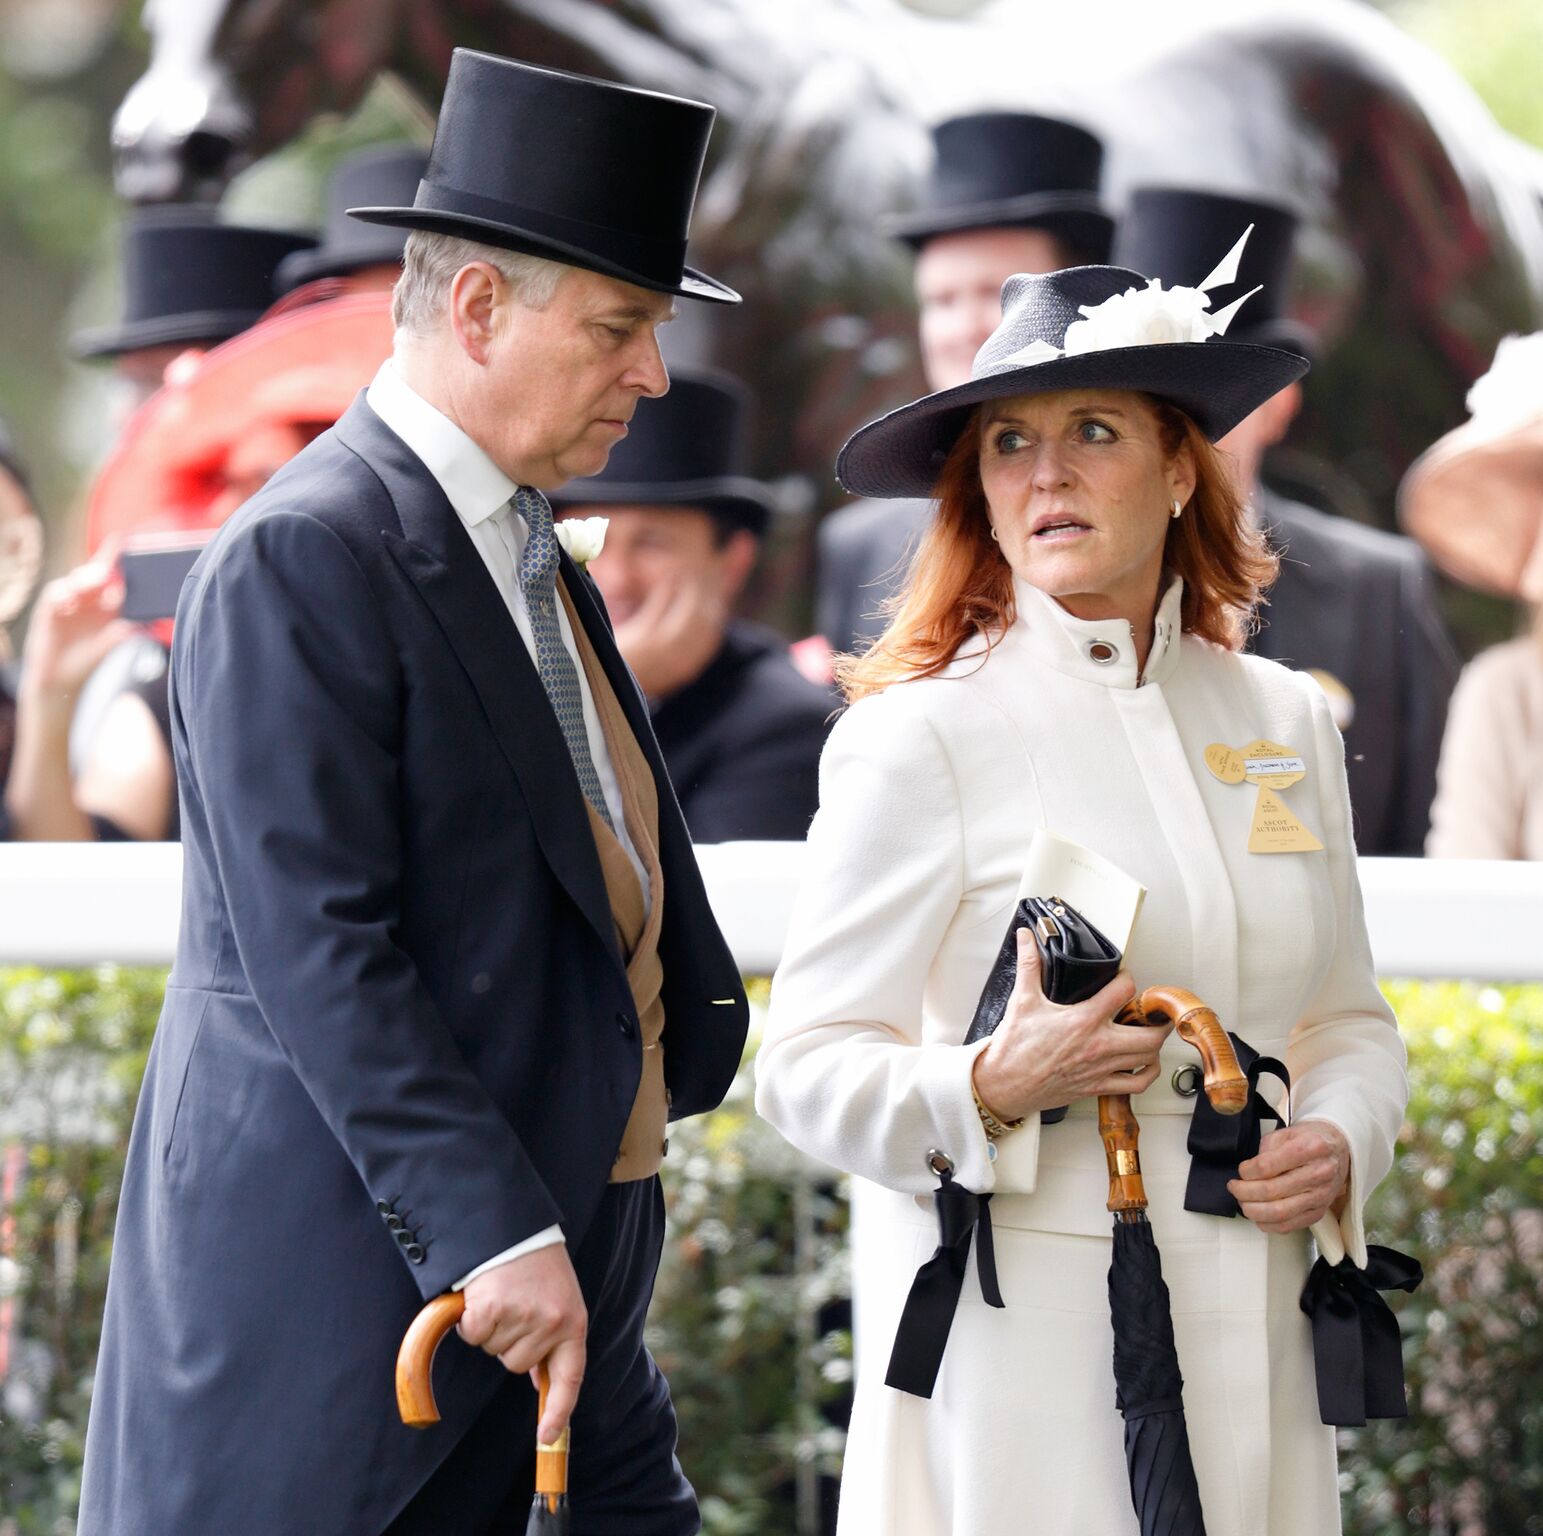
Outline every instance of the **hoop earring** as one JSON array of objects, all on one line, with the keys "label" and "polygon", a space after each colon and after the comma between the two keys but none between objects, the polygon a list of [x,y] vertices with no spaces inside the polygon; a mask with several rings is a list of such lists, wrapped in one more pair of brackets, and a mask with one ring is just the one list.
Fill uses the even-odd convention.
[{"label": "hoop earring", "polygon": [[1178,500],[1174,500],[1171,505],[1171,519],[1177,519],[1182,515],[1183,509],[1181,504]]},{"label": "hoop earring", "polygon": [[989,529],[991,539],[995,542],[1000,543],[998,533],[994,525],[993,524]]}]

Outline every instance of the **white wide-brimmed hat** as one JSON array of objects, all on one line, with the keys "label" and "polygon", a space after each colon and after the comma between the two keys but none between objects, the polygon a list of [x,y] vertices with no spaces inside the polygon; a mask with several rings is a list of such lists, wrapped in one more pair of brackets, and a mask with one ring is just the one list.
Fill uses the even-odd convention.
[{"label": "white wide-brimmed hat", "polygon": [[1466,397],[1471,419],[1437,441],[1407,471],[1399,490],[1399,515],[1405,529],[1418,540],[1444,572],[1465,585],[1534,603],[1543,602],[1543,332],[1501,340],[1490,370],[1475,383]]}]

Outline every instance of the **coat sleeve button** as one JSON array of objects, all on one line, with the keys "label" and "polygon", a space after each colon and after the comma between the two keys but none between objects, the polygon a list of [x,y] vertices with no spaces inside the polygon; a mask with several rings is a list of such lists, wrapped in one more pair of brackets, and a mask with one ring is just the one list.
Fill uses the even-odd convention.
[{"label": "coat sleeve button", "polygon": [[423,1263],[426,1257],[426,1250],[423,1245],[415,1242],[409,1242],[404,1249],[404,1253],[408,1260],[415,1265]]},{"label": "coat sleeve button", "polygon": [[384,1216],[392,1212],[392,1203],[383,1199],[376,1200],[376,1208],[378,1213]]},{"label": "coat sleeve button", "polygon": [[400,1232],[403,1228],[404,1224],[401,1218],[392,1212],[384,1217],[384,1222],[388,1229],[394,1233]]}]

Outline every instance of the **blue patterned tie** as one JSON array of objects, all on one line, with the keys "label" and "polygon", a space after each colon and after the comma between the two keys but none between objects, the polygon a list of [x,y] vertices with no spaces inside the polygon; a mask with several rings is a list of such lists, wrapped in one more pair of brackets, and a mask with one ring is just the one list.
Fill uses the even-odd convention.
[{"label": "blue patterned tie", "polygon": [[539,490],[521,486],[515,492],[512,505],[526,521],[528,536],[519,564],[518,577],[527,606],[534,641],[537,670],[563,733],[583,794],[611,830],[615,830],[591,753],[585,724],[579,679],[574,659],[564,644],[557,614],[556,578],[559,551],[550,505]]}]

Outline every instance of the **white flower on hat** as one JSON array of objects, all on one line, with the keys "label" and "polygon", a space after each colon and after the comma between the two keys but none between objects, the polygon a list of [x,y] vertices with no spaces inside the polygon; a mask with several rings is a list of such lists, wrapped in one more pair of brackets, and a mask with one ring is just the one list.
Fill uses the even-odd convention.
[{"label": "white flower on hat", "polygon": [[1243,303],[1259,291],[1257,287],[1214,314],[1210,313],[1210,289],[1235,282],[1241,255],[1254,226],[1250,225],[1221,263],[1197,286],[1165,289],[1158,278],[1090,306],[1078,306],[1083,318],[1068,325],[1060,348],[1038,339],[1003,363],[1017,366],[1118,348],[1204,342],[1211,337],[1224,334]]},{"label": "white flower on hat", "polygon": [[1501,340],[1489,370],[1471,386],[1466,400],[1469,413],[1499,428],[1522,424],[1543,410],[1543,331],[1524,336],[1510,335]]},{"label": "white flower on hat", "polygon": [[555,523],[554,530],[559,543],[574,561],[583,568],[602,552],[609,520],[603,516],[592,516],[585,518],[563,518]]}]

